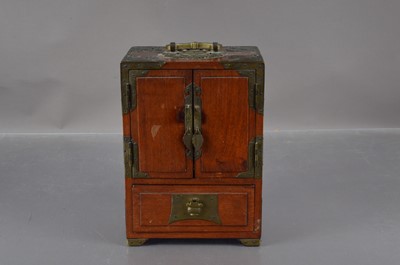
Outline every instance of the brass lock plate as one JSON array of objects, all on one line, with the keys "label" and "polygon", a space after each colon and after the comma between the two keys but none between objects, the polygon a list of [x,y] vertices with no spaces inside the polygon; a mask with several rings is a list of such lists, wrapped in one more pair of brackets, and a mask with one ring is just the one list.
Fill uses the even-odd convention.
[{"label": "brass lock plate", "polygon": [[169,220],[169,224],[179,221],[186,220],[204,220],[216,223],[217,224],[222,224],[218,212],[218,194],[172,194],[171,200],[171,212]]}]

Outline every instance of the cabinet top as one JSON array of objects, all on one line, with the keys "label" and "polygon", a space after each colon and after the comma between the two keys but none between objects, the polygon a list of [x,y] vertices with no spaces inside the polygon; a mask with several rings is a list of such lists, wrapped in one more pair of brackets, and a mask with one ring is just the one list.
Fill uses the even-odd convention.
[{"label": "cabinet top", "polygon": [[219,64],[219,65],[240,64],[244,63],[253,65],[254,64],[263,64],[263,59],[258,48],[254,46],[220,46],[218,50],[215,51],[206,49],[184,49],[186,48],[178,49],[174,48],[171,52],[169,45],[165,46],[135,46],[131,48],[122,60],[121,64],[133,63],[135,68],[149,67],[152,68],[156,66],[160,67],[167,63],[184,67],[185,64],[193,65],[197,63],[201,65],[208,64],[212,65]]}]

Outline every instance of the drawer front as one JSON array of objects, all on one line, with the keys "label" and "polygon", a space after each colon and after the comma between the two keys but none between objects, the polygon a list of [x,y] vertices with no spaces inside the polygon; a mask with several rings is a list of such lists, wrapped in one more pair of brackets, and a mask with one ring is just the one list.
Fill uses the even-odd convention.
[{"label": "drawer front", "polygon": [[133,188],[133,232],[183,232],[244,231],[252,231],[254,224],[254,188],[252,185],[244,186],[194,186],[176,185],[172,186],[168,185],[135,185]]}]

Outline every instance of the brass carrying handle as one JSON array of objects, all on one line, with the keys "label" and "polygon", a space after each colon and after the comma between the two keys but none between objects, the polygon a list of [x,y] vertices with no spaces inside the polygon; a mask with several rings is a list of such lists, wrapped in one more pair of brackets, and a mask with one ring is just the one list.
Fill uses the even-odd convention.
[{"label": "brass carrying handle", "polygon": [[171,52],[181,51],[190,50],[206,50],[216,52],[220,51],[222,49],[222,45],[216,42],[211,42],[213,43],[207,42],[197,42],[183,43],[179,43],[171,42],[170,44],[166,45],[166,50],[170,51]]}]

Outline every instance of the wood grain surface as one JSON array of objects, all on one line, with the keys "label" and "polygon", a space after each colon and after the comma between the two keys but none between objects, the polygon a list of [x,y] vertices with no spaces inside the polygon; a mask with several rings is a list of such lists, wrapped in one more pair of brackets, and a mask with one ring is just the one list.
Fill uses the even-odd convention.
[{"label": "wood grain surface", "polygon": [[201,158],[195,161],[195,175],[200,178],[206,177],[212,178],[219,177],[235,177],[238,173],[248,171],[248,148],[250,140],[255,136],[255,112],[248,106],[248,78],[239,75],[236,71],[226,70],[199,70],[194,72],[194,81],[197,86],[201,87],[202,110],[203,114],[202,121],[202,132],[204,139]]},{"label": "wood grain surface", "polygon": [[150,71],[146,77],[136,77],[137,105],[132,121],[137,129],[137,136],[132,138],[137,139],[139,154],[139,170],[148,173],[150,178],[193,178],[193,162],[191,157],[186,157],[184,145],[182,139],[185,129],[182,114],[184,106],[184,88],[191,83],[192,76],[190,71],[156,70],[158,71]]}]

